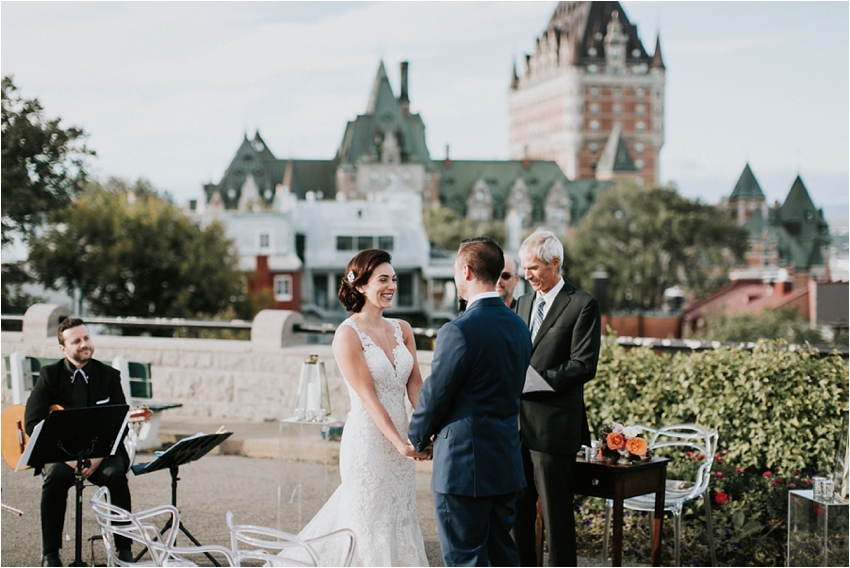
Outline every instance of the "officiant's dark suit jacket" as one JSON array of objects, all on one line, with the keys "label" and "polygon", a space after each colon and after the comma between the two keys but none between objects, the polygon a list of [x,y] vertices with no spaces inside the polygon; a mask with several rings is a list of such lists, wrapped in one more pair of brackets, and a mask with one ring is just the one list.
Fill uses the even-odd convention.
[{"label": "officiant's dark suit jacket", "polygon": [[418,406],[412,417],[408,434],[413,445],[420,450],[430,444],[431,435],[436,435],[433,447],[432,490],[439,493],[478,497],[501,495],[518,491],[525,483],[517,425],[519,402],[531,353],[530,333],[526,324],[498,298],[480,298],[459,317],[443,326],[438,335],[430,375],[420,391]]},{"label": "officiant's dark suit jacket", "polygon": [[[600,306],[592,296],[564,280],[564,285],[554,299],[533,341],[531,365],[553,388],[555,392],[533,392],[522,395],[520,418],[520,428],[528,485],[517,497],[514,536],[518,548],[521,566],[536,566],[534,527],[537,497],[542,501],[545,528],[549,544],[550,564],[554,566],[576,566],[575,522],[572,507],[574,492],[573,480],[575,456],[582,444],[590,444],[590,438],[583,397],[583,385],[595,377],[601,340]],[[532,292],[519,298],[515,310],[529,326],[536,293]]]},{"label": "officiant's dark suit jacket", "polygon": [[[564,285],[551,306],[532,344],[531,366],[554,388],[555,392],[528,393],[522,396],[520,430],[523,443],[528,449],[552,454],[575,455],[583,444],[591,444],[583,397],[583,385],[595,377],[601,340],[601,323],[599,306],[595,298],[565,280]],[[515,310],[529,326],[536,293],[532,292],[519,298]]]}]

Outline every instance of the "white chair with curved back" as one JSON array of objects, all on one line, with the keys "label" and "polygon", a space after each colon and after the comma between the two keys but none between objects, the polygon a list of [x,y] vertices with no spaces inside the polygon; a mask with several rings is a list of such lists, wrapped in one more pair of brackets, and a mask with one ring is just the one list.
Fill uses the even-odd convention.
[{"label": "white chair with curved back", "polygon": [[[231,547],[233,556],[238,565],[248,562],[253,566],[259,561],[264,566],[350,566],[354,557],[356,546],[356,538],[354,532],[349,529],[340,529],[319,537],[308,539],[302,539],[296,535],[266,527],[234,523],[232,511],[226,513],[226,521],[231,533]],[[323,545],[330,545],[333,552],[330,556],[323,552]]]},{"label": "white chair with curved back", "polygon": [[[132,513],[111,504],[108,488],[103,487],[98,490],[90,501],[95,514],[107,554],[107,566],[197,566],[185,556],[200,554],[213,555],[219,559],[224,559],[229,566],[235,566],[230,549],[215,545],[208,545],[188,547],[179,547],[175,545],[180,520],[178,511],[173,505],[163,505],[136,513]],[[151,560],[143,563],[127,563],[118,559],[113,539],[115,535],[124,536],[148,549]],[[170,518],[171,528],[163,534],[149,520],[158,517]]]},{"label": "white chair with curved back", "polygon": [[[717,566],[714,542],[709,486],[712,466],[715,460],[719,435],[717,430],[710,431],[696,424],[675,424],[661,427],[657,429],[642,425],[633,425],[648,437],[648,446],[658,458],[663,456],[666,449],[680,449],[684,451],[692,450],[702,463],[698,468],[694,478],[687,480],[667,479],[665,491],[665,511],[671,511],[674,519],[674,538],[675,566],[681,566],[680,557],[682,514],[684,505],[688,502],[702,496],[705,509],[707,532],[712,566]],[[655,493],[629,498],[624,501],[624,507],[633,510],[650,512],[650,530],[652,532],[655,503]],[[603,541],[603,562],[607,559],[612,509],[613,503],[609,499],[606,503],[606,517]]]}]

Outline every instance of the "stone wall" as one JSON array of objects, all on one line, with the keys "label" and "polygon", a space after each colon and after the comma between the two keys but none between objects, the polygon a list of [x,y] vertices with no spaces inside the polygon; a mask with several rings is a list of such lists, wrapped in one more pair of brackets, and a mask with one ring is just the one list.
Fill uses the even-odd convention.
[{"label": "stone wall", "polygon": [[[111,336],[105,335],[94,336],[95,358],[107,362],[120,355],[132,361],[151,363],[154,400],[165,402],[180,402],[183,406],[168,411],[168,418],[193,417],[253,421],[273,421],[292,416],[295,407],[302,364],[309,355],[317,354],[326,367],[333,416],[345,420],[351,407],[347,389],[328,345],[306,345],[306,335],[293,332],[294,324],[303,321],[299,313],[279,310],[264,310],[254,319],[250,341]],[[4,358],[13,352],[40,357],[61,357],[56,336],[59,317],[69,315],[65,308],[52,305],[36,305],[27,311],[22,332],[2,332],[2,354]],[[419,351],[417,355],[423,377],[429,376],[432,353]],[[4,379],[2,383],[2,402],[11,403],[11,392]]]}]

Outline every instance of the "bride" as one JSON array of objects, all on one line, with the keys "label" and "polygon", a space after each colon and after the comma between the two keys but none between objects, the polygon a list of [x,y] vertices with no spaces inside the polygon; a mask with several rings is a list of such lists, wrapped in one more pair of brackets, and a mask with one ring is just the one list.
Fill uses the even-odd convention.
[{"label": "bride", "polygon": [[416,407],[422,380],[416,358],[415,340],[408,322],[382,317],[383,310],[390,307],[397,287],[397,279],[387,251],[368,249],[359,253],[349,262],[338,292],[339,300],[352,315],[339,326],[333,341],[333,353],[347,384],[352,406],[340,443],[340,467],[341,485],[300,534],[304,538],[319,536],[340,528],[350,528],[356,533],[356,566],[428,566],[416,510],[415,460],[430,459],[430,452],[417,453],[407,438],[408,420],[404,398],[406,393],[412,405]]}]

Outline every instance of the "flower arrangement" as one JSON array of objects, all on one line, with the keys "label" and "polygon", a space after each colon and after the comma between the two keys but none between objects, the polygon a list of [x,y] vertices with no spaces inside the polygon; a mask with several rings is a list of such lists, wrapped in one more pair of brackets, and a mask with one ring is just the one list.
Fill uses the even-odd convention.
[{"label": "flower arrangement", "polygon": [[647,442],[641,435],[639,430],[634,427],[625,427],[621,424],[614,422],[609,428],[605,428],[601,431],[600,448],[600,458],[606,461],[622,463],[629,463],[642,460],[652,456],[650,451]]}]

